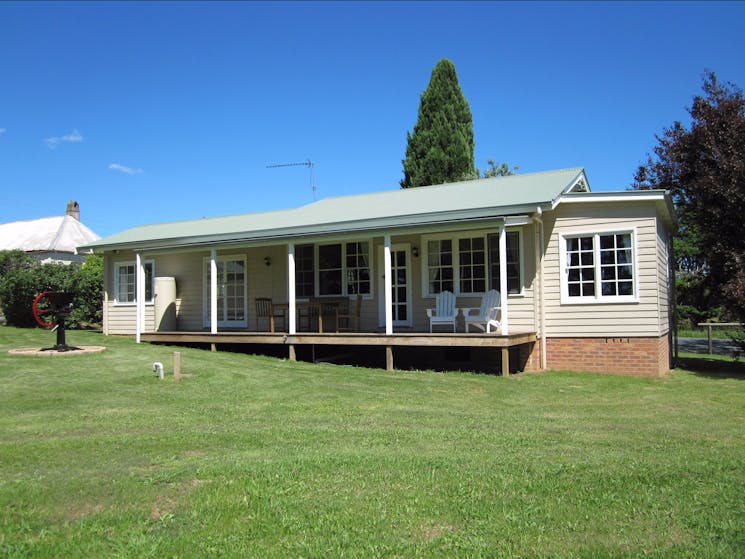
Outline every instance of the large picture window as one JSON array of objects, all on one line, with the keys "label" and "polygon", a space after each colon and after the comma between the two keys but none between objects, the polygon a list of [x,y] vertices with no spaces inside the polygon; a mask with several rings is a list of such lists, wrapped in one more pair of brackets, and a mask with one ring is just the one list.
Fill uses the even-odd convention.
[{"label": "large picture window", "polygon": [[334,244],[332,245],[322,245],[318,247],[318,266],[319,288],[319,295],[342,295],[342,244]]},{"label": "large picture window", "polygon": [[296,288],[296,295],[300,297],[353,295],[357,294],[368,295],[372,292],[371,270],[369,259],[369,249],[370,245],[367,241],[316,245],[300,245],[295,248]]},{"label": "large picture window", "polygon": [[[440,239],[431,239],[427,241],[426,280],[426,294],[432,296],[447,290],[459,295],[481,294],[490,289],[500,290],[499,235],[490,234],[486,235]],[[521,238],[519,231],[511,231],[507,234],[507,288],[509,294],[520,294],[522,290]]]},{"label": "large picture window", "polygon": [[634,249],[634,234],[630,231],[604,233],[565,235],[561,237],[561,257],[563,270],[562,279],[562,303],[627,302],[636,300]]},{"label": "large picture window", "polygon": [[[114,274],[115,284],[114,288],[115,296],[115,302],[119,304],[127,304],[136,302],[136,266],[135,262],[120,262],[114,264],[115,269]],[[143,263],[145,271],[145,301],[149,303],[153,302],[153,290],[154,264],[151,260]]]}]

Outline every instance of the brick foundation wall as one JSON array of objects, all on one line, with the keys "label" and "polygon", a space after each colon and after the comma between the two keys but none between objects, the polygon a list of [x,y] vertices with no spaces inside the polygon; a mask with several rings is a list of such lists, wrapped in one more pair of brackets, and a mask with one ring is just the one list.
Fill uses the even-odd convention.
[{"label": "brick foundation wall", "polygon": [[571,370],[576,371],[658,377],[669,371],[669,348],[668,335],[660,337],[555,338],[547,338],[547,368],[555,370]]}]

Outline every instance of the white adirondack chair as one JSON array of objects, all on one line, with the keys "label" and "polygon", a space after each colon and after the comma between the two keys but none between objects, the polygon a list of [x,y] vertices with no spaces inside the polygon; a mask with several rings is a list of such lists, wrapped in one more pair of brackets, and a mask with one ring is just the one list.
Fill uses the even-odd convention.
[{"label": "white adirondack chair", "polygon": [[463,309],[466,332],[469,332],[469,327],[472,325],[489,334],[492,326],[496,331],[502,327],[499,321],[501,310],[501,306],[500,293],[495,290],[489,290],[482,298],[481,304],[479,308],[467,308]]},{"label": "white adirondack chair", "polygon": [[444,324],[452,324],[454,333],[456,330],[456,321],[458,310],[456,307],[456,299],[453,293],[449,291],[444,291],[436,295],[435,304],[435,308],[426,309],[430,322],[430,334],[433,330],[433,326]]}]

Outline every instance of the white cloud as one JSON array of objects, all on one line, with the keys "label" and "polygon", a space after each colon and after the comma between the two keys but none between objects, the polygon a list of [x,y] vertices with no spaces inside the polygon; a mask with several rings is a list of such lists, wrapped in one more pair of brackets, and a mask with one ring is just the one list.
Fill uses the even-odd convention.
[{"label": "white cloud", "polygon": [[43,140],[47,147],[51,149],[55,149],[60,143],[79,143],[84,140],[83,136],[79,133],[77,129],[73,129],[72,132],[66,135],[57,137],[50,137]]},{"label": "white cloud", "polygon": [[143,170],[139,168],[135,168],[129,167],[115,163],[113,163],[108,166],[108,170],[113,170],[121,172],[130,175],[142,174]]}]

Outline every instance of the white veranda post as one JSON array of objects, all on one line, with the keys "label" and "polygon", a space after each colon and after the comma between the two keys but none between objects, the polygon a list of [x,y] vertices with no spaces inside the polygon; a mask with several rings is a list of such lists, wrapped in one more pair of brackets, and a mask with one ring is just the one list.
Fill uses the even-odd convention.
[{"label": "white veranda post", "polygon": [[385,323],[386,335],[391,335],[393,332],[393,327],[392,323],[393,319],[392,304],[392,277],[391,268],[392,264],[391,251],[391,240],[390,235],[384,235],[384,286],[385,308]]},{"label": "white veranda post", "polygon": [[212,335],[217,333],[218,310],[217,301],[217,260],[216,249],[212,249],[210,253],[210,327]]},{"label": "white veranda post", "polygon": [[296,335],[296,301],[295,262],[295,250],[294,243],[289,243],[288,246],[288,331],[290,335]]},{"label": "white veranda post", "polygon": [[141,334],[144,329],[145,288],[145,272],[143,260],[140,253],[136,253],[135,272],[135,300],[136,306],[135,310],[136,314],[136,343],[140,343],[141,339]]},{"label": "white veranda post", "polygon": [[508,318],[507,297],[508,293],[507,280],[507,249],[505,223],[502,221],[499,231],[499,248],[500,270],[500,276],[499,280],[500,284],[501,329],[502,335],[508,335]]}]

